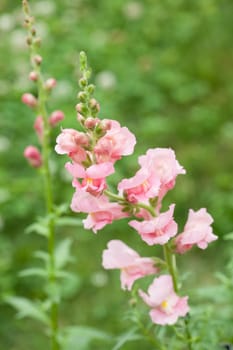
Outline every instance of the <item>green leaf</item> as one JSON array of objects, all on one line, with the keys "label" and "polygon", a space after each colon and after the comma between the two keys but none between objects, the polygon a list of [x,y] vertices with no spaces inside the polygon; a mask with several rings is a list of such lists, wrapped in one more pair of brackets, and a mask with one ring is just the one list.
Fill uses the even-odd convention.
[{"label": "green leaf", "polygon": [[66,264],[68,262],[71,260],[70,254],[70,250],[72,242],[73,241],[69,238],[67,238],[59,243],[55,250],[55,264],[57,268],[58,269],[59,269],[63,268]]},{"label": "green leaf", "polygon": [[43,236],[47,237],[48,235],[48,227],[43,224],[36,222],[38,223],[34,223],[27,227],[28,228],[24,231],[28,234],[32,233],[36,233]]},{"label": "green leaf", "polygon": [[49,254],[46,252],[39,250],[33,253],[34,257],[40,259],[46,263],[49,261]]},{"label": "green leaf", "polygon": [[127,332],[122,334],[123,335],[119,336],[117,342],[112,350],[119,350],[122,346],[128,342],[132,341],[136,341],[137,340],[142,339],[142,336],[136,333],[137,329],[134,328]]},{"label": "green leaf", "polygon": [[35,276],[47,277],[47,271],[41,268],[27,268],[29,269],[22,270],[19,274],[20,277]]},{"label": "green leaf", "polygon": [[56,220],[56,225],[59,226],[78,226],[82,227],[83,225],[82,220],[71,217],[62,217]]},{"label": "green leaf", "polygon": [[12,306],[18,311],[17,316],[20,318],[29,317],[37,320],[40,321],[45,324],[49,324],[49,319],[45,312],[42,309],[41,305],[38,303],[33,302],[25,298],[17,297],[8,297],[6,298],[5,299],[6,303],[10,304]]},{"label": "green leaf", "polygon": [[233,240],[233,232],[231,232],[225,235],[224,234],[224,238],[223,236],[224,240]]},{"label": "green leaf", "polygon": [[64,350],[88,350],[90,344],[93,340],[97,341],[96,340],[108,342],[112,339],[111,338],[110,336],[104,332],[97,329],[91,327],[81,326],[73,326],[75,327],[71,327],[67,328],[65,338]]}]

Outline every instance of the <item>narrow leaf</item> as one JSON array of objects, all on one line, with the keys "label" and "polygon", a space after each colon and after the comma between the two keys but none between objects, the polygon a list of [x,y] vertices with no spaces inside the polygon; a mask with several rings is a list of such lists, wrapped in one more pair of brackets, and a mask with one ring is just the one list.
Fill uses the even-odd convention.
[{"label": "narrow leaf", "polygon": [[35,276],[47,277],[47,271],[43,270],[45,269],[39,268],[27,268],[29,269],[22,270],[19,274],[20,277]]},{"label": "narrow leaf", "polygon": [[71,260],[70,254],[70,250],[72,242],[72,240],[68,238],[59,243],[55,250],[55,264],[58,270],[65,266],[67,262]]},{"label": "narrow leaf", "polygon": [[17,316],[20,318],[29,317],[37,320],[40,321],[45,324],[49,324],[49,319],[46,314],[42,309],[40,305],[25,298],[17,297],[7,297],[5,300],[6,302],[15,308],[18,312]]},{"label": "narrow leaf", "polygon": [[58,226],[81,226],[79,227],[83,226],[82,220],[71,217],[62,217],[56,220],[57,227]]}]

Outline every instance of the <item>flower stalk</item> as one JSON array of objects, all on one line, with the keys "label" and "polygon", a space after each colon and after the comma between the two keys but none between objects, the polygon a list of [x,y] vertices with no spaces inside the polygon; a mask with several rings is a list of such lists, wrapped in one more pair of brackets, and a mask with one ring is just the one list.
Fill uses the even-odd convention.
[{"label": "flower stalk", "polygon": [[[60,348],[58,337],[58,299],[56,296],[56,277],[55,254],[55,231],[54,208],[51,171],[49,163],[50,147],[50,127],[46,105],[46,102],[48,98],[49,90],[46,86],[46,82],[43,78],[41,71],[41,66],[42,58],[38,54],[38,47],[40,44],[40,39],[36,36],[36,32],[33,26],[33,18],[31,17],[28,2],[25,0],[23,2],[23,8],[25,16],[25,25],[28,30],[28,36],[27,40],[30,50],[30,56],[33,72],[34,81],[36,82],[38,94],[36,108],[37,115],[42,116],[43,126],[43,131],[41,139],[42,149],[42,166],[41,171],[44,184],[44,194],[46,206],[46,210],[48,219],[48,230],[47,234],[48,242],[48,246],[49,266],[48,271],[49,293],[48,293],[50,300],[50,329],[49,333],[51,340],[51,350],[59,350]],[[55,297],[53,296],[55,291]]]}]

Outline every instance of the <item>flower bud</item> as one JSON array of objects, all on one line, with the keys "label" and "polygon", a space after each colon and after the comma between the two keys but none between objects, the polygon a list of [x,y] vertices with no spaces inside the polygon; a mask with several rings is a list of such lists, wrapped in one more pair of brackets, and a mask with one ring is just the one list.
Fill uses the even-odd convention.
[{"label": "flower bud", "polygon": [[24,151],[24,156],[28,161],[30,165],[36,168],[40,167],[42,164],[42,159],[40,151],[36,147],[29,145],[31,146],[27,146]]},{"label": "flower bud", "polygon": [[81,92],[78,93],[78,98],[81,102],[85,102],[87,98],[87,94],[86,93],[81,91]]},{"label": "flower bud", "polygon": [[65,117],[63,112],[59,110],[55,111],[54,111],[49,118],[49,124],[53,127],[55,127],[60,121],[64,119],[64,117]]},{"label": "flower bud", "polygon": [[37,106],[37,99],[33,95],[29,93],[24,93],[26,94],[23,94],[21,99],[23,103],[29,106],[29,107],[33,107],[32,108]]},{"label": "flower bud", "polygon": [[89,104],[91,109],[97,112],[101,111],[100,110],[100,106],[96,99],[93,98],[91,99]]},{"label": "flower bud", "polygon": [[89,138],[88,137],[85,133],[81,132],[77,132],[75,136],[75,141],[77,145],[86,146],[88,146],[89,142]]},{"label": "flower bud", "polygon": [[83,121],[86,119],[79,113],[77,113],[77,119],[80,124],[83,124]]},{"label": "flower bud", "polygon": [[102,120],[100,126],[103,131],[105,131],[110,130],[112,125],[110,120],[105,119],[107,120]]},{"label": "flower bud", "polygon": [[48,78],[50,79],[46,80],[45,85],[45,89],[49,91],[53,89],[56,85],[56,80],[53,78]]},{"label": "flower bud", "polygon": [[79,85],[81,88],[85,88],[88,84],[88,82],[86,78],[81,78],[79,81]]},{"label": "flower bud", "polygon": [[91,84],[87,87],[87,89],[89,94],[93,94],[95,90],[95,85]]},{"label": "flower bud", "polygon": [[38,73],[37,73],[34,71],[32,71],[31,73],[30,71],[29,78],[31,81],[37,81],[38,79]]},{"label": "flower bud", "polygon": [[84,123],[85,127],[89,129],[93,129],[99,122],[100,120],[98,118],[88,117],[85,121]]},{"label": "flower bud", "polygon": [[42,57],[40,55],[36,55],[36,57],[35,55],[33,59],[36,64],[39,65],[42,63]]}]

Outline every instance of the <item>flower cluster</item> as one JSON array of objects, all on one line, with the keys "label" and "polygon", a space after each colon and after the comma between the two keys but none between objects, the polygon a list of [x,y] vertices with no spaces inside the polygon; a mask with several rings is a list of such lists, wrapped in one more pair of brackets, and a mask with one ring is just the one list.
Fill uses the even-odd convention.
[{"label": "flower cluster", "polygon": [[[150,149],[138,159],[139,169],[133,177],[119,181],[117,194],[108,190],[107,177],[115,172],[115,162],[125,156],[133,153],[136,140],[135,136],[125,127],[121,126],[117,121],[108,119],[100,120],[97,116],[100,110],[98,102],[92,96],[94,90],[93,86],[88,84],[89,72],[84,54],[81,53],[81,70],[83,75],[79,83],[83,90],[79,94],[80,103],[76,105],[77,118],[82,130],[64,129],[58,137],[55,149],[58,154],[66,154],[71,160],[64,166],[73,178],[72,184],[75,190],[71,204],[71,209],[76,212],[87,213],[87,218],[83,221],[85,229],[92,229],[95,233],[106,225],[125,217],[131,218],[129,225],[136,230],[144,242],[150,245],[161,245],[165,247],[165,264],[170,274],[162,274],[153,281],[148,290],[148,294],[140,290],[139,295],[151,309],[150,314],[152,322],[163,325],[176,323],[178,316],[185,316],[189,309],[187,302],[188,297],[179,297],[174,267],[168,257],[176,253],[183,254],[195,245],[204,250],[210,242],[217,239],[211,229],[212,218],[204,208],[197,211],[190,210],[187,222],[182,233],[178,233],[178,226],[174,219],[175,204],[171,204],[166,211],[162,210],[163,199],[169,190],[174,189],[178,174],[185,174],[185,170],[176,159],[174,151],[169,148],[160,148]],[[131,290],[135,281],[147,275],[161,273],[160,269],[153,258],[143,257],[119,240],[113,240],[108,243],[108,247],[103,253],[103,265],[105,269],[121,269],[121,285],[123,289]]]}]

